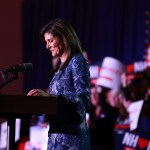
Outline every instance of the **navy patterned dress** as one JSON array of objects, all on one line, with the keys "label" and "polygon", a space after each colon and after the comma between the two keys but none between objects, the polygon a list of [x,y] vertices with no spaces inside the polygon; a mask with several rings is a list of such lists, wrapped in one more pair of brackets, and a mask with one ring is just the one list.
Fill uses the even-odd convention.
[{"label": "navy patterned dress", "polygon": [[87,60],[80,54],[75,54],[77,55],[73,56],[68,65],[63,71],[59,70],[56,72],[53,78],[50,83],[49,88],[49,93],[52,95],[56,95],[61,98],[60,99],[58,103],[58,107],[57,114],[54,116],[49,117],[49,123],[50,127],[48,137],[49,135],[48,142],[48,150],[89,150],[90,148],[90,140],[89,131],[86,122],[86,109],[89,103],[90,93],[90,79],[89,66]]}]

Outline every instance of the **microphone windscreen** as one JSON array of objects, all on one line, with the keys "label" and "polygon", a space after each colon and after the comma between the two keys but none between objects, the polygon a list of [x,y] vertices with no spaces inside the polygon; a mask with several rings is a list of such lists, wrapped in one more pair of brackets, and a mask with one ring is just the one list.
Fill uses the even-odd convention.
[{"label": "microphone windscreen", "polygon": [[25,63],[23,64],[24,68],[25,71],[29,71],[33,70],[33,64],[31,63]]}]

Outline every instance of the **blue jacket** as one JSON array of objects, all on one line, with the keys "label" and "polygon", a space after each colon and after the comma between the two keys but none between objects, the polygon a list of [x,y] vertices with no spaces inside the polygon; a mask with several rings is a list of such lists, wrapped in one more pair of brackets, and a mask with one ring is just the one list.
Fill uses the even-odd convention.
[{"label": "blue jacket", "polygon": [[62,71],[63,70],[58,70],[51,81],[49,87],[49,93],[52,95],[56,95],[59,97],[57,114],[54,116],[49,118],[50,125],[49,134],[54,133],[70,135],[77,135],[80,140],[81,143],[86,145],[90,144],[88,143],[89,135],[89,131],[86,122],[86,111],[88,104],[89,106],[90,94],[90,80],[89,65],[86,59],[80,54],[76,54],[76,55],[72,57],[66,68]]}]

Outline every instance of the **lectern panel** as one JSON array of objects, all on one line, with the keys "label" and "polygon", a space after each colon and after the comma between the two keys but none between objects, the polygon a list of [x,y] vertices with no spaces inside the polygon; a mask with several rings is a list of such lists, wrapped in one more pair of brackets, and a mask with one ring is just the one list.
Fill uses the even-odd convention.
[{"label": "lectern panel", "polygon": [[30,115],[47,114],[52,115],[56,114],[57,108],[57,98],[52,96],[47,97],[39,96],[30,96],[12,95],[0,95],[0,115],[6,114],[7,115],[13,115],[11,114],[17,115],[15,114],[19,115],[32,114]]}]

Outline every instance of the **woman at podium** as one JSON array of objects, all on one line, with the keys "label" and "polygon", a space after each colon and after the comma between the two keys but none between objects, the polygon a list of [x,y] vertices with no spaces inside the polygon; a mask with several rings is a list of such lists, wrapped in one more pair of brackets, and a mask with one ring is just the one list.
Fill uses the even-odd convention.
[{"label": "woman at podium", "polygon": [[48,132],[48,150],[90,150],[89,131],[86,122],[86,111],[89,104],[90,90],[90,80],[89,65],[87,61],[84,57],[82,51],[81,45],[76,33],[71,25],[65,21],[58,18],[52,20],[46,25],[41,29],[40,36],[46,45],[46,47],[51,53],[53,57],[59,58],[59,62],[57,63],[55,73],[49,85],[49,92],[47,93],[40,89],[33,89],[28,92],[27,96],[54,96],[58,97],[58,109],[56,115],[48,118],[50,128]]}]

